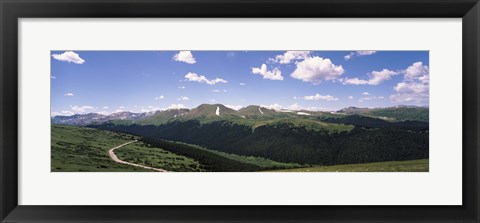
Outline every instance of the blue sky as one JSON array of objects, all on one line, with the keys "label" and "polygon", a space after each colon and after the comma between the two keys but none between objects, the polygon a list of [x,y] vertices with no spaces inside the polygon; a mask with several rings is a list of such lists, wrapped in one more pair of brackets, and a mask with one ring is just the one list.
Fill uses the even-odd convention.
[{"label": "blue sky", "polygon": [[52,115],[68,115],[93,112],[105,114],[122,111],[144,112],[172,108],[193,108],[203,103],[220,103],[236,109],[249,105],[259,105],[279,109],[298,109],[331,111],[351,106],[362,107],[387,107],[399,105],[408,105],[429,106],[429,51],[51,51],[51,105]]}]

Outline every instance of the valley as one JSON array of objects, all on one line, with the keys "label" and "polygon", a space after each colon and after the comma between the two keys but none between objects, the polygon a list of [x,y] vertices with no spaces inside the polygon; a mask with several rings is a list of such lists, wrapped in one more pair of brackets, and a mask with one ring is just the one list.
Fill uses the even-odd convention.
[{"label": "valley", "polygon": [[172,109],[146,113],[123,112],[119,114],[103,115],[93,113],[80,115],[52,117],[52,171],[66,172],[71,171],[151,171],[147,169],[115,162],[108,156],[108,150],[129,141],[137,141],[115,150],[115,154],[123,161],[174,172],[195,172],[200,171],[219,172],[284,171],[305,171],[322,172],[349,171],[358,172],[367,171],[380,172],[409,171],[428,171],[429,140],[428,108],[411,106],[401,106],[375,109],[350,107],[335,112],[279,110],[253,105],[236,110],[227,107],[221,104],[203,104],[193,109]]}]

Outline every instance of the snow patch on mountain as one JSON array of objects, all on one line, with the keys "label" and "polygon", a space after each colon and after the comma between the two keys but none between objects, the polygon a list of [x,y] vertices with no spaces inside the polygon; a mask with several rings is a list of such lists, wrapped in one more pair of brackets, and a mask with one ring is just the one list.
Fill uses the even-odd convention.
[{"label": "snow patch on mountain", "polygon": [[215,114],[218,116],[220,116],[220,108],[217,106]]},{"label": "snow patch on mountain", "polygon": [[297,112],[297,114],[302,115],[307,115],[307,116],[311,115],[311,114],[303,112]]}]

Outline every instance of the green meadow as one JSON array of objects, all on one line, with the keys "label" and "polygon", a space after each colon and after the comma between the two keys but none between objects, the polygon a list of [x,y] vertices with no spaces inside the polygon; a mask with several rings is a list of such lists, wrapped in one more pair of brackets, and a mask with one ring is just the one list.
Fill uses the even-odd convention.
[{"label": "green meadow", "polygon": [[[108,150],[112,148],[127,142],[140,139],[138,137],[126,134],[94,129],[90,128],[58,125],[52,125],[51,168],[51,172],[130,172],[135,171],[148,172],[152,170],[142,168],[114,162],[108,154]],[[186,157],[177,155],[159,148],[152,148],[139,141],[114,150],[117,157],[125,161],[157,168],[165,169],[169,171],[202,171],[201,166],[198,162]]]},{"label": "green meadow", "polygon": [[429,172],[429,159],[421,159],[419,160],[396,161],[380,162],[369,163],[353,164],[338,165],[328,166],[315,166],[303,168],[299,168],[280,170],[275,170],[282,172]]}]

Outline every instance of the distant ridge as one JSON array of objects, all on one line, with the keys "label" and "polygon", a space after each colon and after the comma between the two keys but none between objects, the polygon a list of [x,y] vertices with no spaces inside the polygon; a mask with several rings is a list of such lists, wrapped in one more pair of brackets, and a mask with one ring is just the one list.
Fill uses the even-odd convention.
[{"label": "distant ridge", "polygon": [[227,107],[221,104],[202,104],[196,108],[192,109],[187,113],[186,117],[223,117],[236,116],[236,117],[240,116],[236,110]]},{"label": "distant ridge", "polygon": [[114,121],[118,121],[142,124],[150,124],[159,125],[174,120],[197,119],[206,119],[213,120],[217,119],[260,118],[265,118],[273,116],[286,118],[291,117],[301,117],[310,116],[314,117],[328,115],[362,115],[380,118],[386,120],[412,120],[428,122],[429,113],[429,109],[425,107],[411,106],[397,106],[385,108],[369,108],[349,107],[341,109],[335,112],[326,112],[303,110],[290,111],[288,110],[276,110],[256,105],[250,105],[237,110],[232,109],[222,104],[202,104],[197,107],[192,109],[183,108],[162,110],[141,113],[127,112],[119,112],[108,115],[104,115],[95,113],[81,114],[77,114],[69,116],[55,116],[50,119],[53,124],[60,124],[82,126],[94,124],[99,124]]},{"label": "distant ridge", "polygon": [[246,117],[251,116],[252,116],[271,115],[276,113],[276,111],[272,109],[270,109],[263,107],[255,105],[249,105],[249,106],[242,108],[238,111],[240,114]]}]

